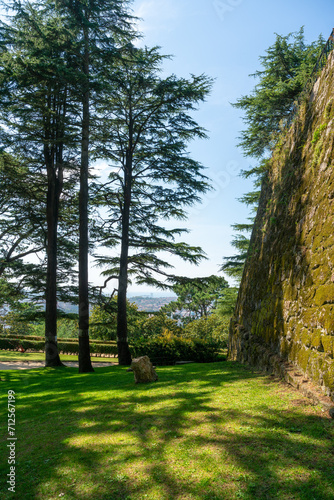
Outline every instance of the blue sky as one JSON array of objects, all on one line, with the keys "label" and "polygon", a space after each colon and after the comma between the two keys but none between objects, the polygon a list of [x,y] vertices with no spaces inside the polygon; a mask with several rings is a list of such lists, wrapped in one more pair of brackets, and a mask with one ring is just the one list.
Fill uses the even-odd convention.
[{"label": "blue sky", "polygon": [[[198,122],[208,130],[209,139],[192,143],[189,149],[193,157],[207,168],[206,173],[212,180],[214,191],[204,196],[202,204],[190,209],[188,221],[183,224],[192,231],[183,238],[188,243],[201,246],[209,259],[196,267],[174,260],[175,272],[190,276],[204,276],[217,273],[223,257],[236,253],[230,243],[233,237],[232,223],[245,222],[249,214],[248,208],[236,200],[252,189],[252,182],[239,177],[240,170],[246,169],[253,164],[252,160],[243,157],[241,150],[237,148],[238,136],[243,127],[242,112],[229,104],[252,90],[256,80],[248,75],[260,69],[259,58],[275,40],[275,33],[285,35],[304,26],[306,40],[310,42],[318,38],[320,32],[327,39],[334,25],[334,3],[330,1],[290,0],[273,1],[257,0],[135,0],[133,4],[134,14],[141,18],[139,29],[145,36],[141,43],[149,46],[160,45],[162,53],[174,55],[173,59],[164,64],[166,74],[174,73],[179,76],[204,73],[216,79],[211,95],[195,115]],[[155,290],[134,286],[129,286],[129,293],[149,293]]]},{"label": "blue sky", "polygon": [[[142,19],[137,26],[144,36],[141,43],[150,46],[160,45],[162,53],[175,56],[164,64],[164,73],[187,77],[190,73],[197,74],[205,73],[216,79],[211,95],[195,115],[199,124],[208,130],[209,139],[192,143],[189,150],[192,156],[203,164],[215,190],[204,196],[202,204],[193,207],[189,212],[189,219],[182,224],[191,231],[183,239],[190,244],[202,247],[209,258],[197,267],[172,259],[175,273],[194,277],[217,274],[223,258],[234,254],[235,250],[230,243],[233,237],[231,224],[245,222],[250,215],[247,207],[237,200],[245,193],[252,190],[252,182],[239,177],[240,171],[254,164],[251,160],[243,157],[241,150],[237,148],[238,136],[243,127],[241,111],[233,108],[230,104],[251,91],[256,81],[248,75],[260,69],[259,58],[275,40],[275,33],[285,35],[304,26],[306,39],[309,43],[318,38],[320,32],[327,39],[334,25],[334,2],[329,0],[282,0],[278,1],[262,0],[135,0],[132,5],[134,14]],[[129,286],[129,295],[157,293],[154,289],[134,285]],[[98,269],[91,266],[90,281],[96,284],[102,284]],[[110,283],[111,291],[116,283]]]}]

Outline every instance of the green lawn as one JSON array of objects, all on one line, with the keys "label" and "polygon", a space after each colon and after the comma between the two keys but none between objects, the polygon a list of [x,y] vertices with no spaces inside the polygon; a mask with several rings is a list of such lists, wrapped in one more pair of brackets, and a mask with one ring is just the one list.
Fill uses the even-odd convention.
[{"label": "green lawn", "polygon": [[[22,362],[29,361],[45,361],[45,353],[31,352],[32,353],[27,352],[21,353],[17,351],[8,351],[0,350],[0,361],[11,362],[24,361]],[[117,363],[118,359],[113,357],[109,358],[110,357],[95,357],[95,356],[91,358],[93,363],[96,362]],[[60,356],[61,360],[65,362],[70,361],[78,361],[78,356],[74,355],[65,355],[61,354]]]},{"label": "green lawn", "polygon": [[2,452],[1,483],[1,499],[23,499],[141,500],[200,500],[269,499],[334,500],[334,423],[320,407],[313,406],[295,390],[271,378],[253,373],[237,363],[222,362],[209,364],[193,364],[158,368],[159,381],[154,384],[135,386],[132,373],[119,366],[99,368],[92,374],[79,375],[76,368],[46,369],[0,372],[2,389],[0,398],[2,435],[7,436],[7,390],[14,390],[17,398],[16,411],[16,494],[8,492],[6,482],[8,451]]}]

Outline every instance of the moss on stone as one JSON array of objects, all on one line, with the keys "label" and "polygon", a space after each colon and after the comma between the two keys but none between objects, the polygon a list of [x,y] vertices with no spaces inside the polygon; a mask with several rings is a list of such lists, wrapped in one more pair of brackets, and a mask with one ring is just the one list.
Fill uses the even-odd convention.
[{"label": "moss on stone", "polygon": [[326,304],[319,310],[318,321],[320,326],[324,329],[328,336],[329,335],[334,335],[334,306],[330,304]]},{"label": "moss on stone", "polygon": [[330,355],[328,356],[333,357],[334,338],[333,336],[321,334],[321,340],[324,350],[325,354]]},{"label": "moss on stone", "polygon": [[332,273],[328,266],[319,266],[318,268],[312,271],[312,278],[314,283],[313,288],[315,292],[316,290],[320,285],[327,284],[331,277]]},{"label": "moss on stone", "polygon": [[298,339],[301,343],[303,345],[306,347],[308,347],[312,346],[312,341],[311,332],[309,329],[305,328],[303,328],[300,333]]},{"label": "moss on stone", "polygon": [[325,118],[328,122],[332,117],[334,112],[333,99],[331,98],[326,105],[324,115]]},{"label": "moss on stone", "polygon": [[312,378],[317,384],[321,385],[323,380],[323,376],[322,367],[323,361],[321,355],[316,351],[309,351],[309,357],[308,364],[309,362],[308,371]]},{"label": "moss on stone", "polygon": [[[315,256],[316,254],[322,246],[323,238],[324,240],[324,235],[321,233],[316,235],[313,241],[312,248],[312,252],[313,252]],[[316,264],[317,263],[316,259],[314,259],[314,263]]]},{"label": "moss on stone", "polygon": [[316,291],[316,286],[308,286],[310,287],[305,286],[301,289],[300,294],[300,300],[305,303],[311,303],[315,295]]},{"label": "moss on stone", "polygon": [[[331,252],[334,247],[334,235],[332,234],[334,229],[334,222],[333,224],[332,220],[330,224],[327,224],[327,226],[325,229],[324,236],[322,244],[323,249],[326,250],[330,248]],[[330,226],[331,228],[332,233],[328,232],[330,231]]]},{"label": "moss on stone", "polygon": [[295,363],[318,384],[334,394],[334,366],[333,353],[334,331],[334,263],[332,257],[334,253],[334,195],[334,102],[332,89],[334,81],[334,66],[329,66],[325,80],[323,75],[319,82],[317,97],[313,103],[305,103],[299,116],[289,130],[284,131],[268,165],[268,172],[262,186],[261,198],[252,236],[252,251],[246,265],[237,307],[237,318],[244,317],[253,335],[249,341],[242,341],[242,332],[236,335],[234,344],[238,359],[246,360],[264,369],[268,368],[274,356],[280,352],[281,356]]},{"label": "moss on stone", "polygon": [[320,352],[323,352],[323,347],[321,339],[322,335],[322,333],[321,329],[316,329],[312,331],[311,338],[311,347],[312,347]]},{"label": "moss on stone", "polygon": [[286,284],[284,287],[284,299],[288,301],[293,301],[297,299],[298,293],[298,292],[295,287],[290,284]]},{"label": "moss on stone", "polygon": [[329,392],[329,395],[333,394],[334,388],[334,365],[332,364],[327,367],[327,368],[323,373],[323,380],[324,386],[328,388]]},{"label": "moss on stone", "polygon": [[280,349],[280,354],[283,358],[287,359],[290,353],[291,348],[291,344],[284,338],[281,340]]},{"label": "moss on stone", "polygon": [[295,362],[297,359],[298,353],[300,350],[300,344],[296,342],[292,342],[290,347],[289,356],[289,360]]},{"label": "moss on stone", "polygon": [[325,122],[318,127],[317,128],[314,133],[313,136],[312,140],[312,144],[316,144],[319,140],[321,136],[323,131],[326,129],[327,125]]},{"label": "moss on stone", "polygon": [[301,348],[297,350],[296,360],[295,360],[304,373],[306,373],[308,365],[310,355],[310,351],[303,346],[301,346]]},{"label": "moss on stone", "polygon": [[314,306],[321,306],[328,303],[334,303],[334,283],[328,283],[330,284],[325,284],[318,287],[315,294],[313,301]]},{"label": "moss on stone", "polygon": [[301,312],[300,319],[304,327],[309,328],[315,327],[317,323],[317,312],[318,312],[316,308],[310,308]]}]

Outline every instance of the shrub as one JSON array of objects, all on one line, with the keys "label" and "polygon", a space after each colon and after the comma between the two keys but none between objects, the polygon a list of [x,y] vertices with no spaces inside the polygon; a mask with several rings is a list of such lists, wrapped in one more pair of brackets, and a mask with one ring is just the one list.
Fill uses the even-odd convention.
[{"label": "shrub", "polygon": [[[99,305],[94,306],[90,314],[90,339],[109,340],[116,340],[117,336],[117,296],[114,296],[108,303],[103,306]],[[139,315],[138,310],[136,305],[127,301],[127,313],[128,331],[129,339],[137,330],[137,323]]]},{"label": "shrub", "polygon": [[20,337],[12,338],[14,337],[0,337],[0,349],[5,349],[18,350],[20,346],[25,350],[30,349],[38,351],[44,350],[45,345],[45,341],[37,340],[27,340]]},{"label": "shrub", "polygon": [[90,343],[90,351],[91,353],[104,354],[108,354],[113,356],[117,356],[118,352],[117,347],[117,343],[111,343],[106,344],[94,342]]},{"label": "shrub", "polygon": [[178,325],[177,321],[169,318],[165,313],[159,313],[154,315],[137,321],[136,332],[129,335],[130,341],[143,337],[146,338],[150,338],[154,337],[161,336],[165,330],[167,330],[177,336],[183,335],[183,329]]},{"label": "shrub", "polygon": [[216,342],[220,342],[223,348],[227,346],[229,323],[229,318],[225,317],[221,317],[217,314],[213,314],[205,318],[203,317],[187,324],[184,330],[184,337],[196,340],[204,340]]},{"label": "shrub", "polygon": [[179,337],[166,329],[162,335],[151,338],[143,338],[135,340],[130,344],[130,349],[134,357],[146,355],[154,362],[163,360],[165,364],[172,364],[178,361],[186,361],[207,362],[216,361],[219,357],[221,346],[220,342],[201,340],[196,340]]}]

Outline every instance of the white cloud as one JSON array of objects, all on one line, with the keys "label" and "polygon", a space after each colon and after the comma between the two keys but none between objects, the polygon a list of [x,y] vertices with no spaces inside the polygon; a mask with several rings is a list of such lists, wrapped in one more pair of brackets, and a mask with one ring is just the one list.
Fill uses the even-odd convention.
[{"label": "white cloud", "polygon": [[110,172],[114,172],[119,173],[121,167],[109,164],[107,161],[101,160],[97,160],[99,161],[94,162],[91,167],[91,174],[100,176],[102,181],[107,179],[108,176]]},{"label": "white cloud", "polygon": [[94,174],[98,174],[100,172],[109,168],[109,166],[107,162],[102,160],[99,160],[93,164],[92,169],[94,173]]}]

